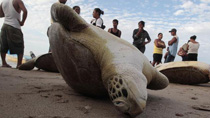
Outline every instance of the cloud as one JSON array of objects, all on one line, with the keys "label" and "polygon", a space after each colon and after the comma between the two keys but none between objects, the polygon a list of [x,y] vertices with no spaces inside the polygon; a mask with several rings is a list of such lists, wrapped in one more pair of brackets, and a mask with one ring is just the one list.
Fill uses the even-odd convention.
[{"label": "cloud", "polygon": [[188,1],[184,2],[181,6],[181,8],[188,9],[193,7],[194,3],[191,1]]},{"label": "cloud", "polygon": [[184,12],[184,10],[179,10],[174,13],[175,16],[182,15]]},{"label": "cloud", "polygon": [[201,2],[208,3],[210,3],[210,0],[201,0]]}]

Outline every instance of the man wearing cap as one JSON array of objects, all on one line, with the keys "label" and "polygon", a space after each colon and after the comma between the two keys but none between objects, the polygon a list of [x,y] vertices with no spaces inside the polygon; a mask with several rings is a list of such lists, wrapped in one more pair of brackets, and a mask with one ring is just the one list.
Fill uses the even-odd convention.
[{"label": "man wearing cap", "polygon": [[[143,21],[141,21],[138,23],[139,27],[139,28],[134,30],[133,32],[133,36],[134,42],[133,40],[133,45],[137,48],[143,53],[145,52],[146,46],[145,48],[146,44],[147,44],[151,42],[151,39],[147,31],[145,29],[144,31],[145,22]],[[145,41],[146,38],[148,41]]]},{"label": "man wearing cap", "polygon": [[169,31],[173,37],[168,43],[169,47],[169,53],[165,61],[166,62],[164,63],[173,62],[177,53],[177,51],[179,39],[176,33],[177,33],[177,31],[174,27],[171,31]]}]

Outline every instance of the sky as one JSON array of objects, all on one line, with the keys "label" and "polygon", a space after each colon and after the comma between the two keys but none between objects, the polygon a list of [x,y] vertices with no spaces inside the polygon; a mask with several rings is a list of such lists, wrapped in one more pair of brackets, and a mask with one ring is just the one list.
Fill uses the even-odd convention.
[{"label": "sky", "polygon": [[[122,31],[122,40],[125,40],[131,43],[133,42],[132,35],[134,29],[138,28],[138,22],[142,20],[146,22],[145,29],[149,34],[152,40],[151,43],[146,46],[146,50],[145,54],[150,61],[152,61],[154,41],[157,37],[158,33],[163,33],[163,41],[168,42],[172,37],[168,31],[175,27],[178,30],[177,34],[179,38],[179,48],[190,39],[190,36],[195,35],[197,36],[197,40],[200,44],[200,47],[198,56],[198,60],[210,64],[210,35],[210,0],[68,0],[67,5],[71,7],[77,5],[81,7],[81,16],[89,23],[93,19],[92,14],[94,8],[101,8],[105,13],[102,17],[107,30],[112,27],[112,19],[119,19],[119,24],[118,28]],[[29,55],[29,52],[32,51],[37,55],[43,54],[48,52],[49,46],[49,41],[47,35],[46,36],[47,29],[50,25],[50,8],[53,3],[57,2],[57,0],[23,0],[28,11],[28,17],[25,24],[22,29],[24,35],[25,47],[25,55]],[[0,27],[2,27],[4,19],[2,17],[0,20]],[[176,56],[176,61],[180,61],[182,57]]]}]

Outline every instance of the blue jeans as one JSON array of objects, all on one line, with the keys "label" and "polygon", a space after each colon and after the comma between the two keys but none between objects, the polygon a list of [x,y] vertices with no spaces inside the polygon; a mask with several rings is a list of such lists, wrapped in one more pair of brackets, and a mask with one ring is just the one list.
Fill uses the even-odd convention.
[{"label": "blue jeans", "polygon": [[175,57],[174,56],[170,54],[170,51],[165,61],[165,63],[172,62],[174,61]]}]

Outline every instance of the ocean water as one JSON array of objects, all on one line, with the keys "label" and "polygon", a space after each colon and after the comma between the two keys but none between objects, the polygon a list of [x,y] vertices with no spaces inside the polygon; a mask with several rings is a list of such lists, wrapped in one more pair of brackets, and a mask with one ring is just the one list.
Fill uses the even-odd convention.
[{"label": "ocean water", "polygon": [[[13,67],[11,68],[16,68],[17,64],[17,56],[15,55],[8,55],[10,56],[6,55],[6,60],[9,65]],[[0,57],[0,66],[2,66],[2,61]],[[30,57],[29,56],[25,56],[23,57],[29,59]],[[9,57],[10,59],[10,60],[8,59]],[[11,60],[11,59],[12,59],[13,60]]]},{"label": "ocean water", "polygon": [[[16,68],[17,64],[17,62],[13,62],[13,61],[6,60],[9,65],[13,67],[11,68]],[[0,66],[2,66],[2,62],[0,58]]]}]

